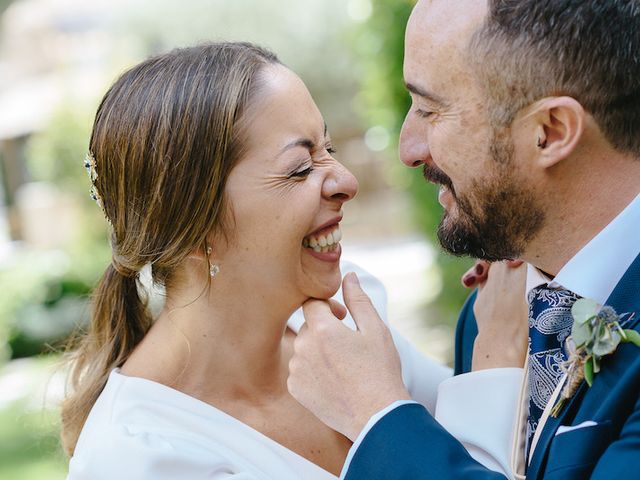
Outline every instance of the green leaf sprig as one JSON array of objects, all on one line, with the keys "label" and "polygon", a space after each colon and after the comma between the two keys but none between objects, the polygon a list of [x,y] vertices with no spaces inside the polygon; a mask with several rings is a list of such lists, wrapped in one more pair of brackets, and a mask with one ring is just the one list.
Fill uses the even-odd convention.
[{"label": "green leaf sprig", "polygon": [[582,381],[585,380],[590,388],[593,383],[594,377],[600,371],[601,361],[604,356],[614,353],[620,343],[632,343],[640,348],[640,333],[634,330],[622,328],[620,324],[621,316],[617,314],[613,308],[606,306],[600,308],[598,303],[590,299],[579,299],[574,304],[571,311],[574,319],[571,334],[567,339],[567,349],[569,353],[569,359],[562,366],[566,372],[568,378],[558,401],[552,410],[551,415],[555,417],[559,414],[566,401],[572,397]]}]

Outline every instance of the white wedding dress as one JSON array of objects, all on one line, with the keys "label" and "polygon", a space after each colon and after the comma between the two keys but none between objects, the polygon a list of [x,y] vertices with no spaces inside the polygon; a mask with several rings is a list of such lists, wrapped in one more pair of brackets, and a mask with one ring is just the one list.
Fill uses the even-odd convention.
[{"label": "white wedding dress", "polygon": [[[73,457],[70,462],[68,480],[172,480],[177,479],[246,480],[336,480],[337,477],[217,408],[159,383],[140,378],[124,376],[116,369],[111,373],[104,389],[93,408],[82,431]],[[435,413],[439,384],[451,376],[451,370],[423,356],[403,338],[393,332],[402,362],[404,380],[413,398]],[[379,281],[354,265],[343,261],[342,272],[356,271],[363,287],[371,297],[379,313],[386,319],[386,292]],[[503,429],[485,433],[487,446],[475,445],[489,460],[489,465],[502,463],[502,456],[507,456],[508,442],[495,436],[504,436]],[[288,322],[288,327],[297,332],[304,321],[300,310]],[[459,424],[472,413],[454,414],[450,422]],[[354,329],[353,320],[349,317],[344,321]],[[446,427],[449,420],[436,417]],[[460,399],[468,405],[470,400]],[[505,414],[501,405],[499,412]]]}]

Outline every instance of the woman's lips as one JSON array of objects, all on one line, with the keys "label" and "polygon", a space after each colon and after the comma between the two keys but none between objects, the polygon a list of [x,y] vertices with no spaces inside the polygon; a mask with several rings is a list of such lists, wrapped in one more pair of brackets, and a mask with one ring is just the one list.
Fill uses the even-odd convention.
[{"label": "woman's lips", "polygon": [[303,246],[310,248],[318,252],[325,252],[332,247],[338,244],[342,237],[342,233],[338,224],[332,225],[322,229],[313,234],[306,236],[302,242]]},{"label": "woman's lips", "polygon": [[305,247],[304,251],[308,253],[315,258],[322,261],[331,263],[338,262],[340,259],[342,251],[341,247],[342,246],[338,243],[333,246],[332,250],[322,251],[317,251],[309,247]]},{"label": "woman's lips", "polygon": [[334,262],[339,260],[341,254],[341,250],[339,242],[342,238],[342,234],[338,223],[328,226],[304,238],[302,242],[305,251],[306,251],[316,258],[328,262]]}]

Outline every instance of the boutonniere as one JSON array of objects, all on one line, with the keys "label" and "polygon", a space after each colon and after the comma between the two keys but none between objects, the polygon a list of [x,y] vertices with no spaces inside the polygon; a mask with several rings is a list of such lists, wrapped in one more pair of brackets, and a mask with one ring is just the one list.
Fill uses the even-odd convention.
[{"label": "boutonniere", "polygon": [[640,333],[634,330],[622,328],[620,324],[624,317],[629,315],[628,320],[633,314],[618,315],[614,309],[608,306],[600,308],[596,301],[588,299],[579,299],[574,304],[571,311],[574,321],[571,334],[566,341],[568,360],[560,366],[567,375],[567,379],[557,402],[552,410],[551,415],[556,417],[563,407],[566,401],[572,397],[583,380],[591,387],[594,377],[600,370],[601,359],[607,355],[614,353],[620,343],[633,343],[640,348]]}]

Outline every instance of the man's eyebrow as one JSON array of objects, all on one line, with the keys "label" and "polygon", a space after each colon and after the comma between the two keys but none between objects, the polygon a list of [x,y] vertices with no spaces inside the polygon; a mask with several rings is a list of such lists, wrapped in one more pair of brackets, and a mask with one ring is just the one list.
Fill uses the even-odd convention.
[{"label": "man's eyebrow", "polygon": [[425,90],[421,88],[410,83],[405,83],[405,86],[408,91],[418,96],[427,100],[441,105],[446,105],[443,99],[434,93]]}]

